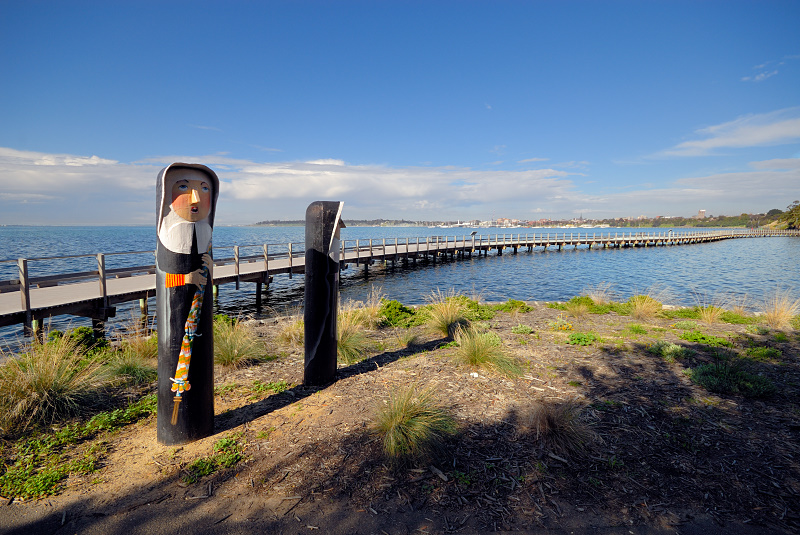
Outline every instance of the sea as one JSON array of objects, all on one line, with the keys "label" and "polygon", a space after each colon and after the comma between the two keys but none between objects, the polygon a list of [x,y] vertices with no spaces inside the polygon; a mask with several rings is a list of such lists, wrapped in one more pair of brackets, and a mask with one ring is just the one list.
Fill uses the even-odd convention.
[{"label": "sea", "polygon": [[[516,299],[528,301],[565,301],[587,289],[601,285],[608,286],[620,302],[635,294],[654,293],[666,304],[686,306],[744,300],[755,313],[766,297],[783,291],[793,299],[800,299],[798,276],[800,261],[800,237],[766,237],[677,246],[615,249],[580,248],[519,250],[516,255],[508,248],[503,255],[473,256],[461,259],[403,265],[377,263],[364,270],[363,266],[348,265],[340,279],[341,301],[365,301],[373,292],[408,305],[423,305],[434,291],[453,292],[495,302]],[[17,259],[28,259],[29,278],[97,269],[96,253],[105,253],[106,269],[154,264],[155,227],[0,226],[0,281],[18,278]],[[372,238],[374,245],[434,236],[464,237],[475,231],[478,236],[515,236],[530,234],[609,234],[691,232],[699,229],[635,228],[436,228],[414,227],[349,227],[342,230],[342,239],[349,248],[358,239],[362,246]],[[300,311],[303,300],[303,275],[276,275],[272,283],[262,292],[262,310],[255,310],[255,283],[241,283],[238,291],[233,284],[221,285],[215,311],[240,318],[260,318]],[[217,226],[213,233],[214,258],[233,257],[233,246],[238,245],[242,255],[258,254],[267,243],[271,252],[285,251],[291,242],[296,253],[303,251],[304,227]],[[110,330],[128,323],[139,315],[139,301],[117,306],[117,315],[108,322]],[[47,320],[45,328],[62,330],[91,324],[87,317],[59,316]],[[22,326],[0,327],[0,348],[20,345]],[[149,310],[155,311],[155,298],[150,299]]]}]

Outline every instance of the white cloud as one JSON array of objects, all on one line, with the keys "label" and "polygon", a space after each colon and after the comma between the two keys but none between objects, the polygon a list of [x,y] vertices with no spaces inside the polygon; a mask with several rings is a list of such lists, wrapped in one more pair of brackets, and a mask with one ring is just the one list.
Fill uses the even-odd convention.
[{"label": "white cloud", "polygon": [[800,138],[800,108],[795,107],[762,114],[753,114],[741,117],[729,122],[697,130],[695,134],[704,138],[681,143],[672,148],[661,152],[656,156],[703,156],[716,154],[717,150],[776,145],[797,142]]},{"label": "white cloud", "polygon": [[233,158],[223,154],[199,156],[171,155],[126,164],[95,156],[54,155],[0,148],[0,224],[153,224],[155,217],[155,180],[160,169],[174,161],[204,162],[217,172],[222,183],[216,219],[219,224],[248,224],[267,219],[302,219],[308,203],[318,200],[344,200],[347,218],[464,219],[487,219],[492,215],[514,217],[562,217],[582,211],[585,217],[616,217],[634,215],[690,214],[703,207],[711,213],[737,213],[781,208],[798,196],[800,185],[800,159],[777,159],[754,162],[740,172],[681,178],[668,185],[655,188],[643,184],[602,194],[589,194],[570,179],[577,173],[566,169],[490,170],[451,166],[433,167],[390,167],[379,165],[353,165],[337,159],[268,163]]},{"label": "white cloud", "polygon": [[531,158],[527,159],[520,160],[516,163],[521,163],[519,164],[525,163],[540,162],[547,161],[550,159],[546,158]]}]

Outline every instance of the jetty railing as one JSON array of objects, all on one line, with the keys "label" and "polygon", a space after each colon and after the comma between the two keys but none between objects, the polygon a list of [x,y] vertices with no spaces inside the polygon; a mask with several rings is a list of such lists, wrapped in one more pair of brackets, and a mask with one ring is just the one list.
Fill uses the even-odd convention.
[{"label": "jetty railing", "polygon": [[[0,260],[0,264],[16,264],[17,277],[0,280],[0,325],[22,323],[30,327],[34,319],[30,290],[65,286],[96,281],[97,286],[81,288],[85,295],[76,295],[65,301],[40,307],[38,313],[86,315],[103,321],[114,312],[113,305],[124,300],[145,299],[155,293],[155,263],[142,264],[140,257],[147,254],[154,260],[154,251],[133,251]],[[639,231],[619,232],[558,231],[478,235],[474,232],[460,235],[341,240],[340,264],[343,268],[350,264],[367,268],[377,260],[396,262],[399,258],[406,261],[426,257],[436,261],[437,256],[478,253],[486,255],[491,249],[502,255],[504,249],[526,247],[530,250],[539,247],[641,247],[705,242],[725,239],[776,236],[800,236],[800,231],[755,229],[677,231],[673,229],[654,232]],[[290,276],[304,271],[304,243],[265,243],[214,247],[214,286],[227,283],[254,282],[258,285],[256,304],[260,304],[260,284],[271,282],[271,274],[286,273]],[[119,291],[109,299],[108,280],[126,278],[142,282]],[[31,264],[48,263],[45,275],[32,275]],[[61,263],[80,267],[76,270],[56,272],[54,264]],[[14,305],[1,294],[19,292],[18,304]],[[107,260],[112,260],[120,267],[108,267]]]}]

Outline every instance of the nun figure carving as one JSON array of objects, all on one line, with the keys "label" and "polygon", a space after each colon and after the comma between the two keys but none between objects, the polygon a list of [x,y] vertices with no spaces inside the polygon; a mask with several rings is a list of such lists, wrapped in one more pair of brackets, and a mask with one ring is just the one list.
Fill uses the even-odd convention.
[{"label": "nun figure carving", "polygon": [[161,444],[170,445],[186,443],[211,435],[214,427],[213,388],[213,316],[211,290],[213,264],[211,254],[212,229],[219,184],[216,174],[206,166],[197,164],[173,163],[160,172],[157,181],[157,218],[156,283],[158,341],[158,384],[157,439]]}]

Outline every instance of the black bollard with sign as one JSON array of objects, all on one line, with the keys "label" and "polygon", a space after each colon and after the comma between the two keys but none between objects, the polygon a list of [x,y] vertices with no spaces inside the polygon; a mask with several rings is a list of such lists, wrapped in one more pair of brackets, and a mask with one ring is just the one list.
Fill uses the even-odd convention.
[{"label": "black bollard with sign", "polygon": [[304,303],[305,351],[304,384],[320,386],[331,383],[335,378],[337,366],[337,324],[339,281],[340,229],[345,227],[341,217],[344,202],[332,201],[318,201],[309,205],[306,212],[305,241],[305,299]]},{"label": "black bollard with sign", "polygon": [[157,440],[164,445],[182,444],[212,435],[214,429],[213,364],[213,319],[211,239],[219,182],[215,173],[205,165],[174,163],[162,170],[157,179],[157,222],[156,283],[158,344]]}]

